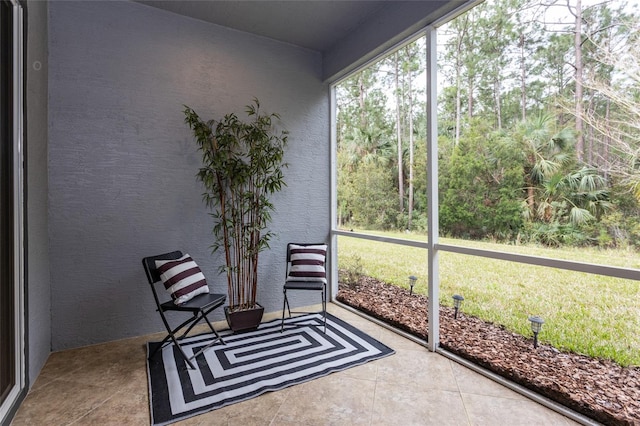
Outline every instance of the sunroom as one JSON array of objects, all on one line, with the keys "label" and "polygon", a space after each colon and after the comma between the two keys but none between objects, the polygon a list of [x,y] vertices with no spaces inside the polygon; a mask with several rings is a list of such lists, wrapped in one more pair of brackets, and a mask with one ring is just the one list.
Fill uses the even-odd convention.
[{"label": "sunroom", "polygon": [[[102,344],[116,344],[118,355],[128,357],[119,345],[159,331],[161,327],[140,262],[143,257],[173,250],[188,251],[211,280],[211,286],[223,293],[224,283],[216,281],[218,253],[211,255],[211,219],[202,202],[202,189],[195,176],[201,160],[182,113],[186,104],[207,118],[242,109],[256,97],[269,112],[278,112],[290,134],[285,189],[275,197],[272,227],[277,235],[261,257],[259,300],[272,317],[282,308],[283,258],[288,241],[326,242],[329,246],[331,301],[338,293],[338,238],[354,235],[337,227],[335,181],[335,83],[419,34],[427,39],[426,99],[436,100],[436,28],[479,2],[475,0],[422,1],[302,1],[298,2],[118,1],[27,2],[2,0],[3,143],[13,140],[3,152],[2,221],[2,375],[2,423],[11,421],[39,379],[55,390],[56,378],[48,376],[47,363],[71,365],[76,354],[100,359]],[[438,302],[437,250],[492,257],[493,253],[440,245],[436,236],[418,247],[425,249],[424,261],[430,272],[429,299]],[[438,304],[429,302],[429,341],[423,355],[430,357],[438,348]],[[428,103],[428,149],[437,148],[436,101]],[[339,306],[332,306],[329,311],[363,327],[374,327]],[[68,422],[90,422],[100,418],[84,417],[102,403],[94,400],[85,413],[69,415]],[[540,418],[567,425],[572,421],[544,408]],[[588,422],[584,417],[551,403],[553,409],[574,420]],[[295,306],[314,305],[315,298],[295,298]],[[638,280],[638,271],[621,271],[617,276]],[[296,416],[278,420],[296,424],[310,419]],[[442,367],[464,377],[468,373],[444,363]],[[16,422],[43,421],[47,418],[17,417]],[[561,262],[551,260],[546,266],[572,269]],[[429,173],[437,172],[437,156],[432,156]],[[437,209],[437,194],[430,190],[430,205]],[[431,214],[430,227],[437,230],[437,214]],[[513,406],[531,403],[518,395]],[[377,423],[372,415],[366,423]]]}]

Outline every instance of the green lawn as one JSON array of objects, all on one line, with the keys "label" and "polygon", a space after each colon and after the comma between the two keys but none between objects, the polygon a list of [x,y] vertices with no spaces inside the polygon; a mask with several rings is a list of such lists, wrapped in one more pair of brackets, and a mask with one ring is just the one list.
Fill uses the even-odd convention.
[{"label": "green lawn", "polygon": [[[462,309],[466,313],[500,325],[519,334],[531,336],[530,325],[527,319],[529,315],[540,315],[546,322],[539,337],[541,342],[553,345],[557,348],[593,356],[611,359],[625,366],[640,365],[640,282],[477,257],[440,251],[440,304],[452,305],[452,295],[457,293],[466,297]],[[419,277],[414,292],[427,295],[427,250],[341,236],[338,239],[339,268],[352,267],[358,257],[365,274],[389,283],[408,288],[408,275]],[[538,247],[510,246],[481,242],[440,239],[443,244],[456,244],[494,250],[505,250],[518,253],[635,268],[640,268],[640,256],[632,251],[585,249],[550,249]],[[425,241],[425,236],[385,233],[375,234]]]}]

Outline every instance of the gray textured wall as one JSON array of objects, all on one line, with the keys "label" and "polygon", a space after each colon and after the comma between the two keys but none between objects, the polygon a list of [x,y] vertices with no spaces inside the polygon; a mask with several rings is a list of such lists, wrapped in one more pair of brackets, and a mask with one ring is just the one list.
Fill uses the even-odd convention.
[{"label": "gray textured wall", "polygon": [[176,249],[188,251],[200,264],[213,289],[224,293],[225,283],[216,273],[220,258],[210,256],[211,220],[201,200],[202,189],[195,177],[200,161],[195,142],[183,121],[182,104],[190,105],[204,118],[217,118],[230,111],[241,113],[255,95],[268,112],[279,112],[291,135],[286,160],[291,164],[286,173],[287,187],[274,198],[276,209],[272,226],[279,236],[261,258],[259,300],[269,312],[281,309],[285,246],[288,241],[327,241],[330,227],[329,103],[327,86],[321,80],[321,58],[317,53],[128,2],[50,2],[49,7],[49,223],[51,275],[52,344],[53,351],[161,330],[141,264],[142,257]]},{"label": "gray textured wall", "polygon": [[50,289],[47,211],[48,195],[47,172],[47,11],[47,2],[31,1],[27,3],[28,35],[26,66],[27,77],[26,81],[27,91],[26,98],[27,112],[26,141],[26,160],[27,170],[25,186],[27,191],[27,228],[26,232],[27,250],[26,264],[27,268],[26,282],[28,322],[28,368],[29,380],[31,385],[42,368],[51,350],[51,293]]}]

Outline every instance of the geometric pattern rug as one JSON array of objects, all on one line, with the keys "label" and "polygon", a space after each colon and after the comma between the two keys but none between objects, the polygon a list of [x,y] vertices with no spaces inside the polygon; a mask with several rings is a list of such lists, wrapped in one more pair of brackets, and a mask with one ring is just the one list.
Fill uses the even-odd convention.
[{"label": "geometric pattern rug", "polygon": [[[230,330],[220,332],[225,344],[216,344],[195,358],[196,369],[189,369],[174,345],[167,345],[156,353],[147,364],[152,425],[165,425],[258,396],[264,393],[282,389],[393,354],[393,350],[342,320],[327,313],[327,328],[324,334],[322,314],[310,314],[286,319],[284,332],[280,331],[281,320],[275,320],[261,324],[257,330],[234,335]],[[213,338],[210,333],[182,339],[181,344],[189,357]],[[150,354],[159,342],[149,342],[146,346]]]}]

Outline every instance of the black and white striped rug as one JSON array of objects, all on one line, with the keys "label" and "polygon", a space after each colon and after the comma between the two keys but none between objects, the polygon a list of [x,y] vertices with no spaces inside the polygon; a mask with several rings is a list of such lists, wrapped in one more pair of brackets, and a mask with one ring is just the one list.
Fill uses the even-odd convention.
[{"label": "black and white striped rug", "polygon": [[[166,346],[148,362],[148,371],[152,425],[163,425],[252,398],[267,392],[282,389],[393,354],[393,350],[340,319],[327,313],[327,332],[323,333],[322,314],[310,314],[285,320],[285,331],[280,333],[280,319],[264,323],[255,331],[234,335],[229,331],[221,333],[226,345],[215,345],[197,357],[197,369],[190,370],[173,344]],[[183,347],[188,355],[194,353],[210,339],[210,335],[201,335],[183,340]],[[148,342],[147,349],[151,352],[159,342]]]}]

